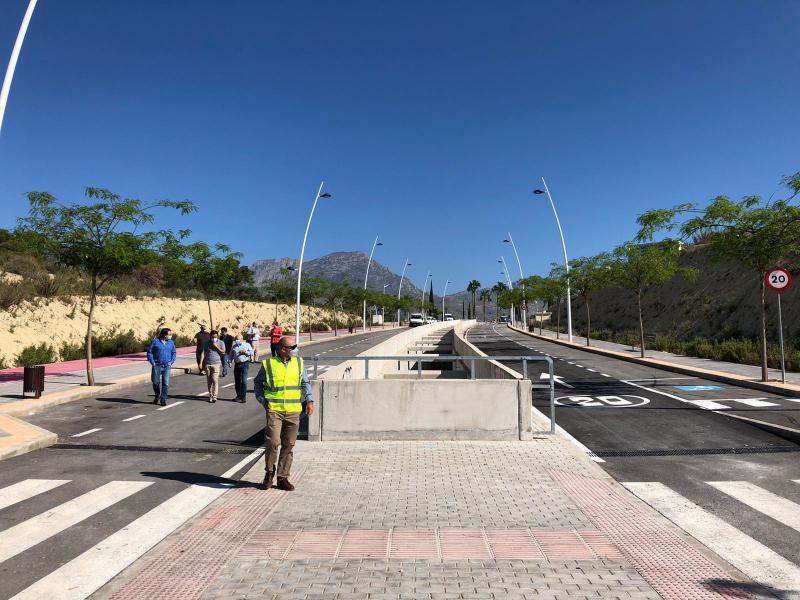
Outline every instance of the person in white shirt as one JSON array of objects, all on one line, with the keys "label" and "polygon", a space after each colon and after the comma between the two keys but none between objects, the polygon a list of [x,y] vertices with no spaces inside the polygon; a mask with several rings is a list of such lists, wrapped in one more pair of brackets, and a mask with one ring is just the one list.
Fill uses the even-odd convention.
[{"label": "person in white shirt", "polygon": [[246,338],[248,342],[252,347],[253,351],[252,362],[258,362],[259,349],[260,331],[255,321],[254,320],[251,327],[247,330],[246,334]]}]

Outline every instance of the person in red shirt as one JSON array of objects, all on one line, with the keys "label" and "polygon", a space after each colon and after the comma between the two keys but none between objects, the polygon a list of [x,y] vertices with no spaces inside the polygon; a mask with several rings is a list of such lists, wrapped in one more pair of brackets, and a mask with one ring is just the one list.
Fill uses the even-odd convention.
[{"label": "person in red shirt", "polygon": [[273,357],[278,356],[278,346],[281,339],[283,335],[283,331],[279,324],[277,320],[275,320],[269,333],[270,337],[271,353]]}]

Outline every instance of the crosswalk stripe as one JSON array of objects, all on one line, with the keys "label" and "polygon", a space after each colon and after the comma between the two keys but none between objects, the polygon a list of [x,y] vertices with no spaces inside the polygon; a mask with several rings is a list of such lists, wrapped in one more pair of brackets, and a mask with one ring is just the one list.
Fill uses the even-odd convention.
[{"label": "crosswalk stripe", "polygon": [[[85,552],[50,573],[13,597],[11,600],[48,600],[55,598],[62,600],[82,600],[88,597],[188,520],[228,490],[230,486],[214,485],[192,485],[154,508]],[[259,448],[220,476],[224,478],[232,476],[264,452]]]},{"label": "crosswalk stripe", "polygon": [[800,589],[800,568],[764,545],[659,482],[623,482],[622,485],[710,549],[758,583],[775,590],[793,590]]},{"label": "crosswalk stripe", "polygon": [[693,400],[688,402],[697,406],[700,408],[708,410],[718,410],[729,409],[730,407],[726,405],[710,400]]},{"label": "crosswalk stripe", "polygon": [[71,480],[55,480],[33,479],[28,479],[0,489],[0,510],[12,505],[60,486],[69,482]]},{"label": "crosswalk stripe", "polygon": [[796,503],[772,493],[760,487],[745,481],[722,481],[714,482],[710,481],[706,483],[752,508],[800,532],[800,506]]},{"label": "crosswalk stripe", "polygon": [[756,399],[735,399],[727,400],[739,403],[754,407],[762,407],[779,406],[779,404],[771,402],[767,402],[762,399],[755,398]]},{"label": "crosswalk stripe", "polygon": [[0,563],[18,554],[84,520],[152,484],[152,482],[136,481],[112,481],[85,494],[0,532]]}]

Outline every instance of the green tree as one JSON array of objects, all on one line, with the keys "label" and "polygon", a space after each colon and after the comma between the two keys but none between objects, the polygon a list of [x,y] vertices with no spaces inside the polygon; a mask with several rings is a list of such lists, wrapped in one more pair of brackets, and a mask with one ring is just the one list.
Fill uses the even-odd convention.
[{"label": "green tree", "polygon": [[637,221],[641,228],[638,239],[645,240],[652,239],[657,232],[664,230],[677,230],[684,241],[701,239],[707,242],[712,257],[716,260],[727,260],[735,262],[753,273],[753,284],[759,286],[760,296],[760,344],[762,380],[768,379],[766,328],[766,291],[764,279],[769,269],[800,253],[800,207],[791,203],[800,193],[800,171],[780,181],[788,190],[787,197],[776,201],[764,201],[758,196],[747,196],[737,202],[725,196],[718,196],[707,207],[700,209],[694,204],[681,204],[669,209],[651,210],[641,215]]},{"label": "green tree", "polygon": [[[140,267],[150,252],[160,250],[165,242],[179,239],[168,231],[141,232],[140,229],[155,221],[153,211],[159,208],[174,209],[185,215],[197,209],[190,201],[177,201],[161,200],[146,204],[137,199],[124,198],[106,189],[87,187],[85,193],[88,203],[61,204],[54,196],[45,192],[32,192],[28,194],[29,212],[27,217],[19,219],[17,229],[20,233],[35,236],[39,247],[60,263],[70,266],[87,275],[90,281],[90,298],[85,341],[88,386],[94,385],[95,381],[92,364],[92,334],[94,315],[98,294],[108,282],[133,273]],[[186,230],[178,232],[181,239],[190,233]]]},{"label": "green tree", "polygon": [[667,239],[660,242],[645,244],[628,243],[616,248],[609,264],[611,268],[611,282],[631,291],[636,295],[640,337],[640,356],[645,357],[644,328],[642,310],[642,296],[653,285],[664,283],[680,275],[690,280],[696,276],[696,270],[678,266],[678,258],[681,248],[677,240]]},{"label": "green tree", "polygon": [[593,292],[608,286],[611,282],[611,256],[607,253],[603,253],[590,257],[583,257],[570,262],[570,279],[572,291],[584,300],[587,322],[586,345],[590,347],[591,326],[590,297]]},{"label": "green tree", "polygon": [[483,321],[487,323],[487,317],[486,304],[487,300],[491,301],[491,293],[492,293],[490,289],[481,289],[479,295],[479,297],[482,302],[483,308]]},{"label": "green tree", "polygon": [[474,279],[469,282],[467,286],[467,290],[471,295],[472,300],[471,304],[473,313],[472,318],[474,318],[474,314],[476,303],[476,292],[481,288],[481,284],[478,280]]},{"label": "green tree", "polygon": [[507,290],[506,284],[502,282],[498,282],[490,289],[495,295],[496,314],[496,318],[499,318],[500,308],[500,298],[503,293]]},{"label": "green tree", "polygon": [[427,312],[435,318],[437,313],[434,299],[433,286],[433,281],[431,278],[431,285],[429,291],[428,302],[429,308]]},{"label": "green tree", "polygon": [[232,252],[229,246],[219,243],[212,246],[204,242],[196,242],[182,248],[183,257],[188,261],[185,268],[188,276],[191,280],[195,289],[202,291],[206,298],[209,312],[210,329],[214,328],[211,300],[212,298],[230,293],[231,288],[236,288],[241,284],[242,274],[239,260],[243,254],[236,252]]}]

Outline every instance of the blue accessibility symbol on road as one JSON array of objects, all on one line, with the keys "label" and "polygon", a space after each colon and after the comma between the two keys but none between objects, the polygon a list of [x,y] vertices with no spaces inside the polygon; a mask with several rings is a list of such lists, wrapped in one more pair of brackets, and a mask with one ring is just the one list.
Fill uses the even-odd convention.
[{"label": "blue accessibility symbol on road", "polygon": [[711,385],[685,385],[681,386],[673,386],[677,389],[684,391],[704,391],[721,390],[723,386]]}]

